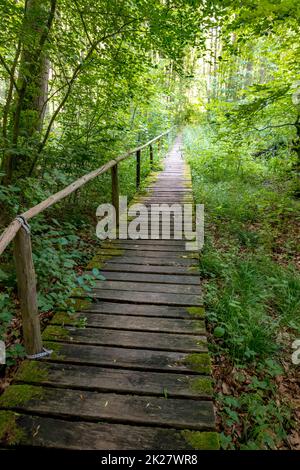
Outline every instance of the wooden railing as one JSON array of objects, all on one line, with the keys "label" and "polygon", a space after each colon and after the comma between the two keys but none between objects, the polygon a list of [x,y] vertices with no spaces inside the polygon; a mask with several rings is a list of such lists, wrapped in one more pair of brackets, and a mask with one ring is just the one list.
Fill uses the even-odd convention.
[{"label": "wooden railing", "polygon": [[30,232],[28,221],[32,218],[69,195],[90,181],[111,169],[112,203],[116,210],[117,221],[118,220],[119,208],[119,189],[118,164],[132,155],[136,155],[136,188],[139,189],[141,178],[141,151],[149,147],[150,166],[153,167],[153,144],[157,142],[159,147],[162,139],[171,132],[171,128],[155,138],[140,146],[110,161],[99,168],[83,176],[65,188],[15,218],[9,226],[4,231],[0,237],[0,256],[12,240],[14,240],[14,256],[15,260],[18,290],[22,320],[23,336],[26,354],[30,356],[41,353],[43,349],[37,302],[36,278],[32,255],[32,248]]}]

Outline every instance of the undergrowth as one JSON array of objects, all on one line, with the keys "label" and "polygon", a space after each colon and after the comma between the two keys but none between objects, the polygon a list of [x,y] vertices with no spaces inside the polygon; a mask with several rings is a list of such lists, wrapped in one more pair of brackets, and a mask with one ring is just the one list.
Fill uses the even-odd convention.
[{"label": "undergrowth", "polygon": [[211,349],[214,359],[214,372],[221,444],[224,449],[254,449],[293,448],[293,441],[300,416],[295,397],[297,388],[296,367],[291,360],[293,339],[300,337],[300,278],[296,253],[299,242],[299,201],[292,195],[295,182],[288,168],[277,165],[271,160],[254,158],[255,143],[238,149],[218,139],[216,130],[207,123],[202,126],[187,127],[184,136],[186,155],[192,168],[193,186],[196,202],[205,204],[205,245],[201,255],[200,268],[205,288],[205,298],[208,326],[211,337]]}]

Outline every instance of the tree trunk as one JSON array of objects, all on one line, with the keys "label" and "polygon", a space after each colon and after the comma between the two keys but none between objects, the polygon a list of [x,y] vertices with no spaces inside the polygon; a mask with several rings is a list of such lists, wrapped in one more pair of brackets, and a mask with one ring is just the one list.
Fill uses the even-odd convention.
[{"label": "tree trunk", "polygon": [[48,89],[49,62],[47,56],[46,45],[54,17],[56,0],[27,0],[21,37],[21,45],[22,49],[18,74],[18,92],[13,104],[13,123],[11,133],[11,145],[12,151],[7,154],[3,162],[2,168],[6,173],[5,184],[10,183],[14,173],[17,169],[18,176],[27,176],[34,157],[34,151],[39,141],[44,119]]}]

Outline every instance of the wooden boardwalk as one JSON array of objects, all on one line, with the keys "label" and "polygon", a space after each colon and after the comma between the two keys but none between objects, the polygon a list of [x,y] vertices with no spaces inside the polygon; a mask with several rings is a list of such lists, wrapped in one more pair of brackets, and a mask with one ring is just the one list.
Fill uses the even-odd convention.
[{"label": "wooden boardwalk", "polygon": [[[6,444],[22,446],[73,449],[123,449],[217,449],[217,438],[212,400],[212,390],[198,269],[198,255],[185,250],[185,240],[127,240],[106,241],[87,268],[99,267],[106,281],[98,281],[92,292],[93,302],[78,294],[76,301],[77,312],[75,319],[59,311],[43,334],[45,346],[54,350],[50,358],[37,361],[25,361],[18,373],[14,382],[0,398],[0,419],[11,422],[11,430],[4,438]],[[179,138],[165,160],[164,170],[158,174],[140,201],[147,205],[154,203],[180,203],[192,201],[191,180],[188,168],[181,155]]]}]

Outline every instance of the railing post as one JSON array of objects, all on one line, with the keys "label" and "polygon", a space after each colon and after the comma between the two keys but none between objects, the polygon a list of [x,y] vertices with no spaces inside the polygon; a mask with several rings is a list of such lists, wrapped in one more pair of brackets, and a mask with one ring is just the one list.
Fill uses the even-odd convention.
[{"label": "railing post", "polygon": [[150,162],[150,166],[152,170],[153,167],[153,147],[151,143],[149,146]]},{"label": "railing post", "polygon": [[119,189],[118,170],[118,166],[117,164],[111,168],[111,172],[112,192],[112,203],[115,208],[116,218],[116,223],[118,227],[119,221]]},{"label": "railing post", "polygon": [[161,141],[159,138],[157,142],[158,142],[158,152],[160,152],[161,146]]},{"label": "railing post", "polygon": [[137,150],[136,155],[136,188],[138,189],[140,185],[140,179],[141,161],[141,150]]},{"label": "railing post", "polygon": [[23,339],[24,337],[25,350],[28,355],[33,355],[42,352],[42,342],[39,317],[38,314],[36,284],[36,278],[32,256],[32,249],[30,233],[22,226],[16,234],[14,245],[14,253],[16,268],[17,280],[22,319]]}]

